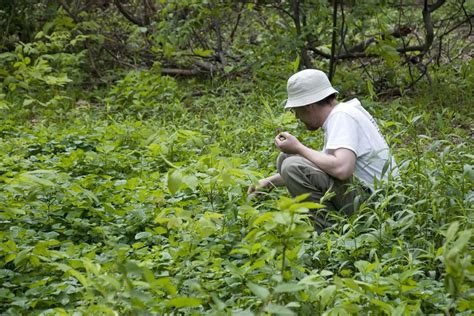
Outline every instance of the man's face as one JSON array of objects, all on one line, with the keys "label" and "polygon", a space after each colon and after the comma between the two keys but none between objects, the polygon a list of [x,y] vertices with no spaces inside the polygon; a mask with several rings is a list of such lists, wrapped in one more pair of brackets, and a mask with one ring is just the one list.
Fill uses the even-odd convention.
[{"label": "man's face", "polygon": [[303,123],[304,123],[307,129],[312,131],[317,129],[321,127],[323,122],[320,122],[320,117],[318,109],[318,106],[313,104],[308,105],[300,107],[293,108],[294,114],[295,112],[295,117]]}]

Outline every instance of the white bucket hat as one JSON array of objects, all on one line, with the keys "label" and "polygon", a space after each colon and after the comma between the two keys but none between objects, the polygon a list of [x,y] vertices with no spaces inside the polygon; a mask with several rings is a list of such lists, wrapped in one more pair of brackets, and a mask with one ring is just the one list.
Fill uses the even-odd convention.
[{"label": "white bucket hat", "polygon": [[302,107],[322,100],[331,94],[338,93],[338,91],[334,89],[325,73],[319,70],[313,69],[308,69],[297,72],[288,79],[287,88],[288,98],[285,107],[286,108]]}]

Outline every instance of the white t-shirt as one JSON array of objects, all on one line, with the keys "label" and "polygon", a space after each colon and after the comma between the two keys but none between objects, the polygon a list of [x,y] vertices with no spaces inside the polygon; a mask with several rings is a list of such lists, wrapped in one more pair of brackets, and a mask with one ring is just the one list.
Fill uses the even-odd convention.
[{"label": "white t-shirt", "polygon": [[374,119],[362,106],[358,99],[353,99],[349,101],[337,104],[331,112],[323,125],[324,135],[324,146],[323,150],[326,154],[330,150],[334,150],[340,148],[346,148],[354,152],[356,156],[356,164],[354,174],[374,192],[374,180],[378,180],[387,179],[389,172],[394,176],[398,176],[398,170],[394,159],[387,144],[380,131]]}]

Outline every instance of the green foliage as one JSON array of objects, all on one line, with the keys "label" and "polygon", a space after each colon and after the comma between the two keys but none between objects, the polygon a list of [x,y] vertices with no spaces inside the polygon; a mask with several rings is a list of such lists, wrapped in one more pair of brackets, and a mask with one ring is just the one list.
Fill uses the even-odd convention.
[{"label": "green foliage", "polygon": [[106,100],[107,109],[114,111],[128,111],[131,113],[138,113],[142,110],[153,113],[164,112],[181,112],[183,108],[180,102],[180,93],[175,79],[168,76],[162,76],[158,68],[149,70],[139,70],[130,72],[122,79],[117,81],[111,90],[109,96]]},{"label": "green foliage", "polygon": [[41,32],[36,35],[37,41],[30,43],[18,43],[14,52],[7,52],[0,55],[0,75],[3,79],[0,86],[3,91],[7,91],[7,99],[17,99],[16,103],[21,103],[20,108],[33,108],[37,106],[55,108],[62,108],[64,103],[71,99],[66,89],[72,81],[71,77],[79,81],[80,77],[78,70],[84,59],[84,52],[68,53],[64,52],[68,47],[85,39],[78,37],[71,39],[71,32],[55,32],[48,36]]},{"label": "green foliage", "polygon": [[451,94],[444,98],[427,89],[416,98],[406,97],[389,102],[364,101],[365,106],[379,119],[380,126],[393,148],[400,166],[401,179],[389,181],[387,190],[379,190],[349,218],[335,216],[333,228],[320,234],[315,232],[306,211],[320,206],[287,197],[283,189],[274,190],[256,201],[246,201],[246,188],[263,174],[273,172],[276,153],[272,143],[276,127],[291,130],[317,148],[321,145],[321,136],[299,130],[293,117],[282,110],[281,101],[284,97],[284,82],[277,86],[244,82],[201,83],[179,81],[153,72],[135,71],[109,89],[105,108],[73,108],[64,119],[45,110],[37,113],[42,120],[21,122],[13,111],[6,109],[0,126],[0,267],[2,314],[57,314],[173,314],[358,314],[468,313],[473,308],[471,291],[474,273],[472,262],[472,143],[466,128],[470,115],[464,106],[471,96]]},{"label": "green foliage", "polygon": [[[265,193],[257,200],[247,201],[247,186],[275,170],[276,151],[272,142],[277,129],[288,130],[315,148],[322,147],[322,134],[303,131],[291,113],[283,111],[286,78],[302,66],[301,49],[310,44],[323,53],[330,53],[331,9],[329,1],[300,1],[301,30],[297,31],[290,2],[259,1],[254,3],[191,1],[120,1],[133,17],[150,19],[146,26],[129,23],[112,2],[96,1],[58,7],[42,1],[6,1],[0,12],[1,46],[0,67],[0,313],[5,315],[188,314],[231,315],[468,314],[473,310],[473,184],[472,101],[474,65],[464,42],[453,39],[465,29],[438,38],[439,55],[428,53],[428,80],[416,80],[426,70],[411,61],[419,52],[398,54],[402,40],[391,33],[400,20],[416,23],[422,19],[418,10],[399,10],[388,1],[345,2],[346,45],[355,45],[372,36],[375,40],[365,52],[375,57],[344,63],[340,61],[333,81],[343,99],[357,95],[374,115],[393,150],[400,167],[400,179],[391,179],[348,217],[334,215],[334,227],[320,234],[315,232],[307,212],[322,205],[305,202],[303,197],[289,198],[284,188]],[[448,30],[462,15],[451,21],[452,13],[473,10],[469,3],[450,1],[432,16],[440,30]],[[164,75],[169,70],[188,70],[199,75],[190,80]],[[380,92],[394,86],[402,97],[384,101]],[[309,57],[322,70],[328,64],[315,53]],[[419,32],[406,36],[407,45],[418,41]],[[153,2],[157,11],[144,11],[144,4]],[[416,81],[415,93],[403,89]]]}]

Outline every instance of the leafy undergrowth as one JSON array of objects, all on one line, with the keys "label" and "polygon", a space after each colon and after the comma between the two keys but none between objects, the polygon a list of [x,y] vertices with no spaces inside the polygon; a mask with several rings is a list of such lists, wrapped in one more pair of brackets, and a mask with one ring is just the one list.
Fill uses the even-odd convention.
[{"label": "leafy undergrowth", "polygon": [[[450,104],[430,100],[430,93],[416,98],[407,97],[387,102],[363,102],[375,116],[393,148],[400,167],[401,179],[390,181],[388,189],[378,191],[350,218],[336,217],[334,228],[317,235],[305,214],[308,204],[288,198],[285,189],[277,189],[254,201],[247,201],[245,192],[250,184],[261,176],[275,171],[274,164],[277,153],[272,143],[276,127],[283,127],[320,148],[321,134],[304,132],[291,115],[280,110],[285,90],[234,89],[224,84],[198,94],[168,95],[165,102],[153,104],[156,95],[116,88],[106,100],[107,109],[83,105],[61,114],[35,115],[34,119],[19,121],[13,112],[4,114],[0,126],[0,282],[0,313],[5,314],[77,315],[140,314],[251,315],[255,314],[302,315],[387,314],[402,315],[439,313],[468,315],[474,308],[472,246],[473,200],[473,145],[469,127],[472,121],[469,104],[471,96]],[[133,110],[127,111],[126,104],[133,104]]]}]

